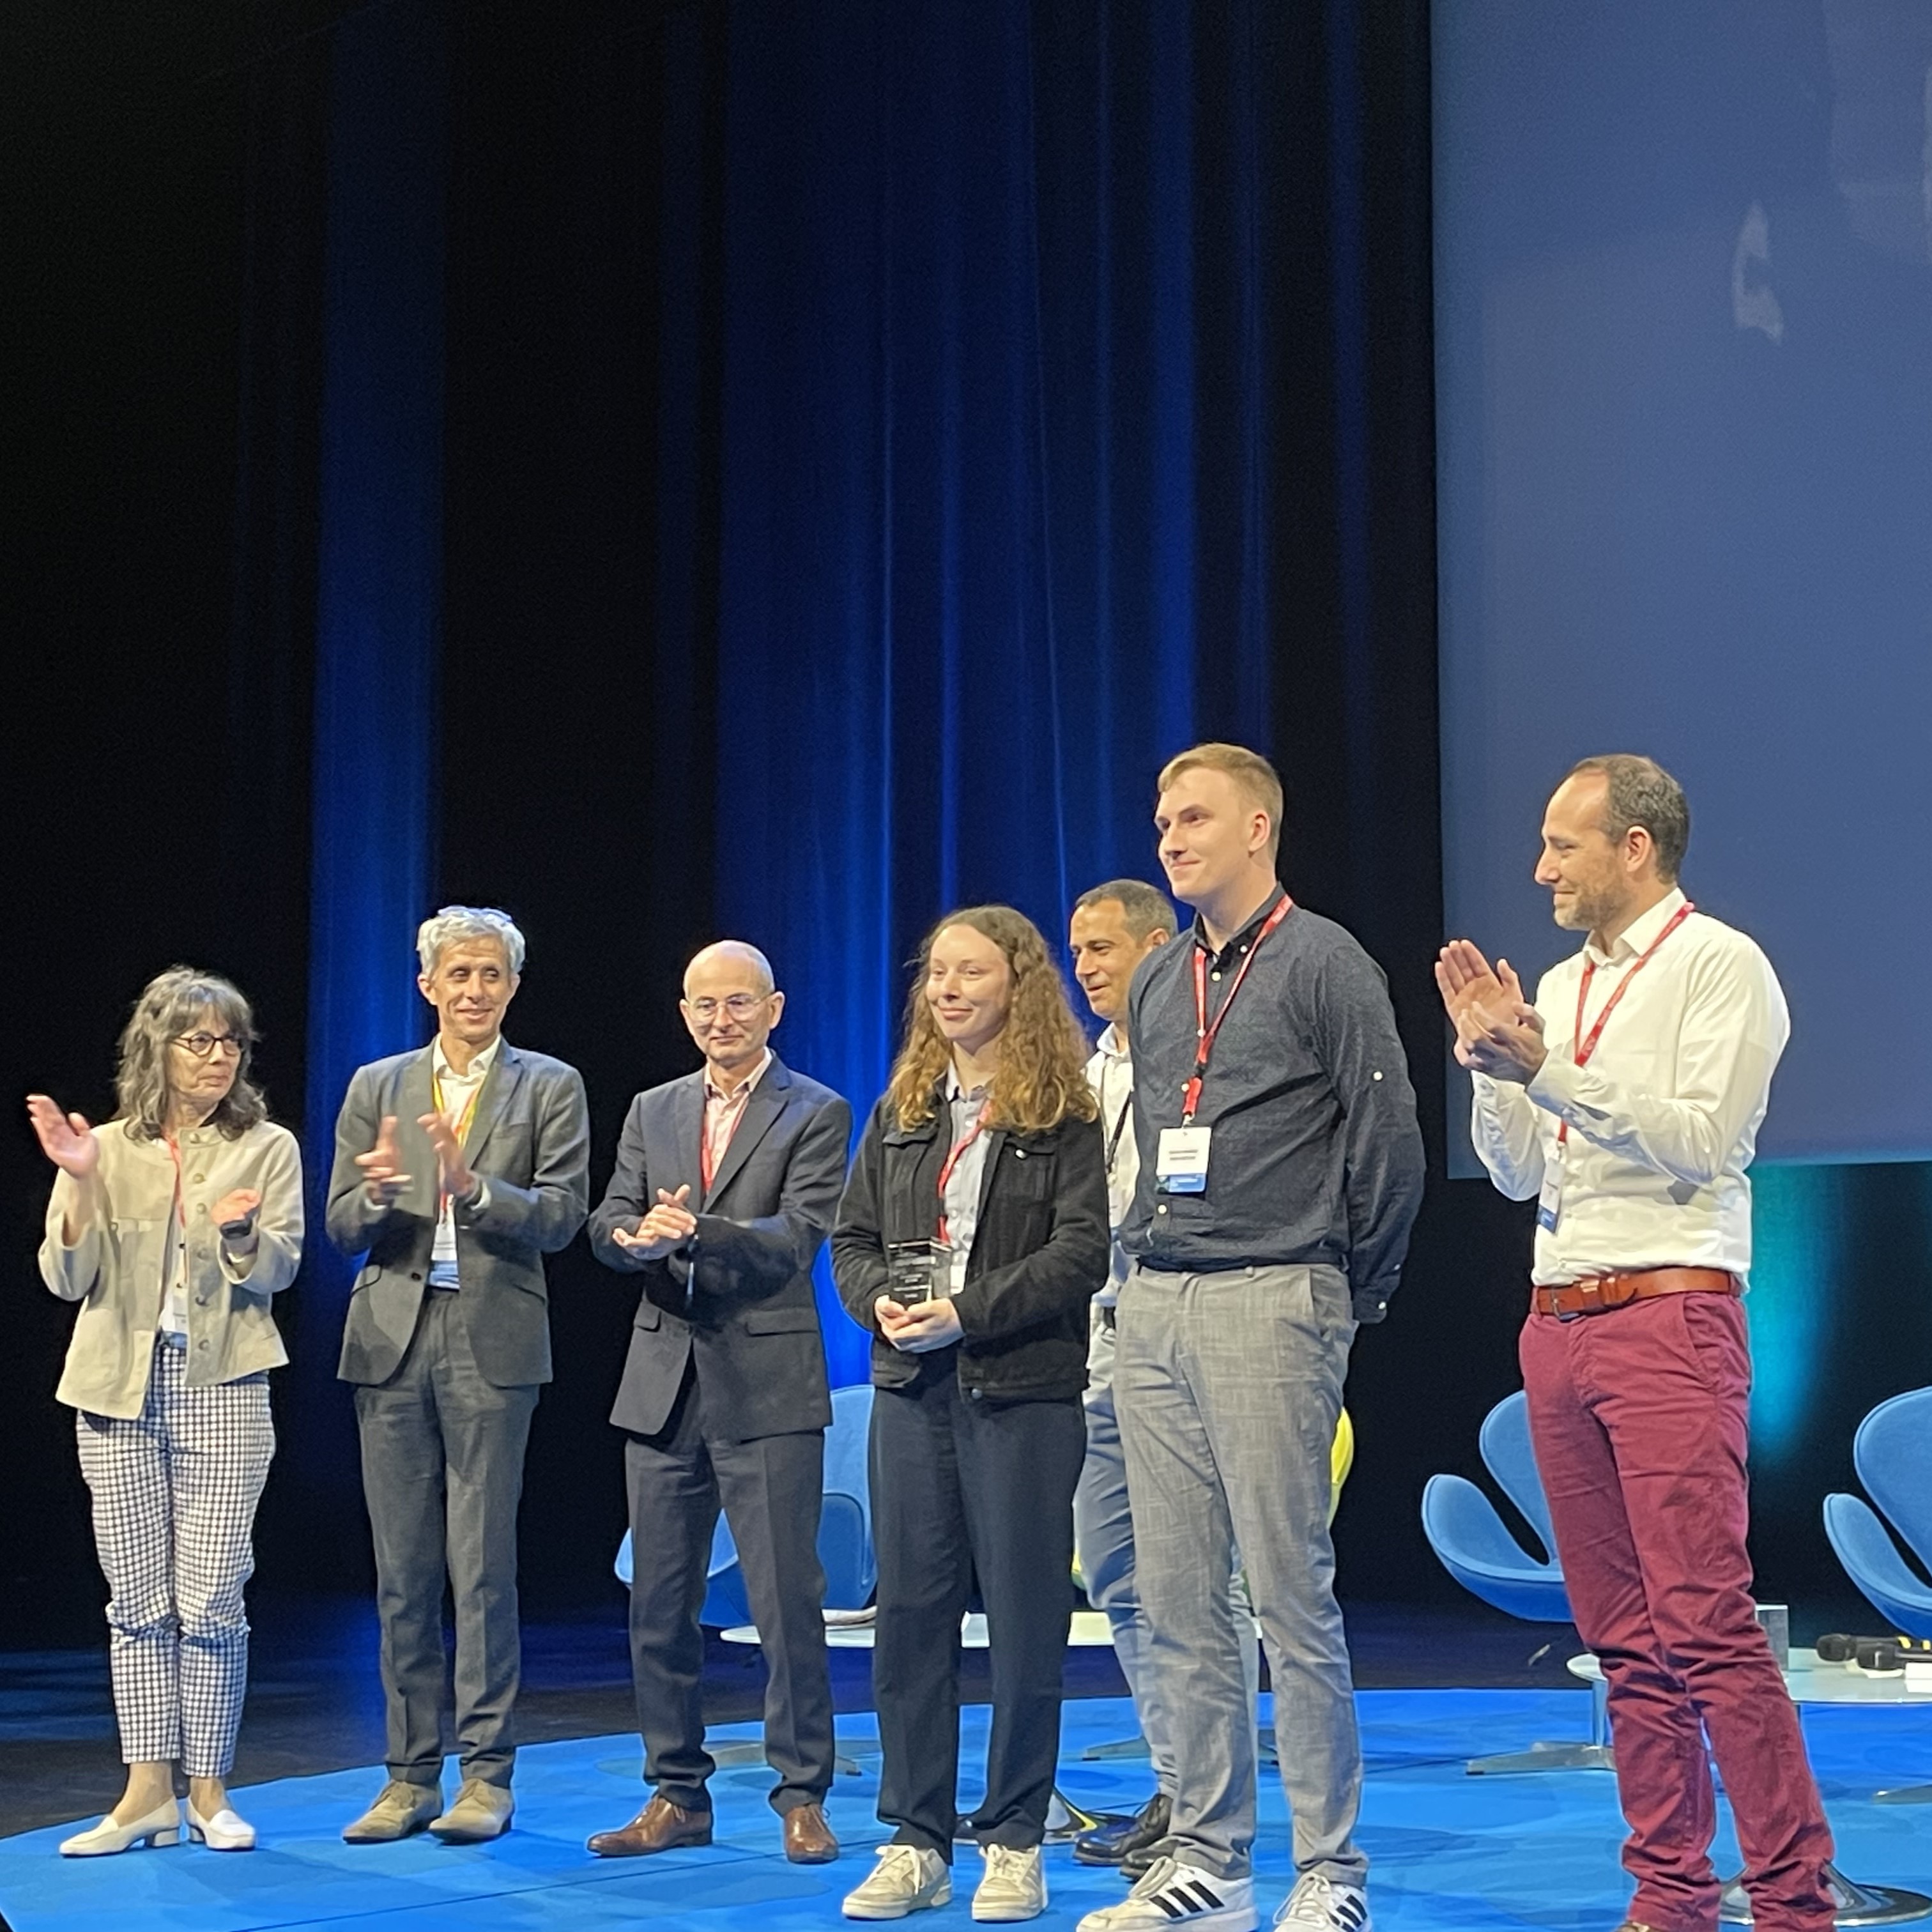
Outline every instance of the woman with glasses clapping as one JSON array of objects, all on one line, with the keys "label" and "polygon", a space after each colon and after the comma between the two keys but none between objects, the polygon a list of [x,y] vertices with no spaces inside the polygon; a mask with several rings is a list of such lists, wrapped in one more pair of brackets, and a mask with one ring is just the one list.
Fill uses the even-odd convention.
[{"label": "woman with glasses clapping", "polygon": [[975,1578],[987,1613],[993,1706],[984,1798],[970,1823],[986,1863],[972,1904],[976,1920],[1013,1922],[1036,1917],[1048,1902],[1041,1852],[1058,1751],[1061,1672],[1072,1602],[1072,1497],[1085,1453],[1084,1388],[1090,1298],[1108,1278],[1110,1252],[1103,1148],[1082,1036],[1042,935],[1013,908],[991,904],[952,914],[927,938],[891,1083],[863,1133],[831,1242],[836,1284],[848,1312],[873,1334],[871,1488],[878,1580],[873,1680],[883,1750],[878,1814],[896,1831],[873,1873],[844,1902],[847,1917],[885,1919],[946,1902],[955,1830],[962,1620]]},{"label": "woman with glasses clapping", "polygon": [[263,1097],[248,1078],[254,1033],[248,1002],[224,979],[176,967],[144,989],[120,1040],[116,1117],[98,1130],[40,1094],[28,1096],[28,1114],[44,1150],[58,1168],[39,1259],[43,1277],[55,1294],[81,1304],[57,1398],[76,1409],[80,1462],[90,1491],[98,1557],[110,1587],[110,1666],[128,1785],[109,1816],[60,1845],[64,1856],[94,1856],[177,1842],[183,1822],[174,1784],[178,1766],[187,1779],[188,1835],[222,1851],[251,1849],[255,1834],[230,1806],[226,1790],[245,1687],[248,1639],[242,1591],[253,1568],[253,1522],[274,1447],[266,1372],[287,1360],[269,1306],[296,1276],[304,1232],[301,1168],[295,1137],[268,1120]]}]

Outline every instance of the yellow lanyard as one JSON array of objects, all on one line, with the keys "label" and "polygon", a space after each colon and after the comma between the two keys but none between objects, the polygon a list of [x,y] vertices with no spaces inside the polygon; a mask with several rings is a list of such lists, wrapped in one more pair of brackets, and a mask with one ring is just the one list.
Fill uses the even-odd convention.
[{"label": "yellow lanyard", "polygon": [[[473,1088],[452,1131],[459,1146],[465,1145],[483,1085],[487,1083],[488,1072]],[[432,1071],[432,1101],[436,1112],[446,1119],[440,1076],[433,1066]],[[439,1220],[447,1208],[450,1196],[440,1189],[438,1200]]]}]

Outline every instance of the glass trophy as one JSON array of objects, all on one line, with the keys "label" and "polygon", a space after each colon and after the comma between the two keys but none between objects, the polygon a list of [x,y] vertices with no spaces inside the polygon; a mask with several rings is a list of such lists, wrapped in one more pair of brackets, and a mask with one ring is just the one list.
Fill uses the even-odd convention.
[{"label": "glass trophy", "polygon": [[889,1270],[888,1295],[904,1308],[946,1294],[950,1284],[950,1249],[945,1244],[933,1240],[889,1243],[886,1251]]}]

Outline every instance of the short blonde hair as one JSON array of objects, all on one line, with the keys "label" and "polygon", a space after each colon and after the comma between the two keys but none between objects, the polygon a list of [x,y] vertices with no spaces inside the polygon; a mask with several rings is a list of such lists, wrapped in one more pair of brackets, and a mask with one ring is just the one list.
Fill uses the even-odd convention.
[{"label": "short blonde hair", "polygon": [[1205,768],[1228,775],[1247,802],[1264,812],[1270,823],[1270,857],[1279,854],[1284,801],[1282,785],[1275,769],[1266,758],[1244,747],[1226,742],[1210,742],[1196,746],[1170,759],[1160,771],[1156,784],[1156,797],[1166,792],[1179,777],[1191,769]]}]

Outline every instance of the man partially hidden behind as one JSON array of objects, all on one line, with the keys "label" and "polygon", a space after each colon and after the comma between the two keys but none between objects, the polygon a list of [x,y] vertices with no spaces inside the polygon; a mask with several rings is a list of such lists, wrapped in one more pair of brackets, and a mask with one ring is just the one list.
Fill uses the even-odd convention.
[{"label": "man partially hidden behind", "polygon": [[1682,789],[1650,758],[1618,754],[1584,760],[1566,777],[1546,808],[1536,881],[1551,890],[1556,923],[1587,935],[1582,949],[1544,976],[1532,1004],[1510,967],[1459,939],[1442,950],[1436,976],[1474,1088],[1472,1138],[1498,1190],[1513,1199],[1538,1198],[1531,1310],[1520,1343],[1534,1444],[1578,1631],[1604,1666],[1634,1897],[1623,1931],[1716,1932],[1720,1889],[1708,1855],[1716,1818],[1706,1738],[1733,1810],[1756,1924],[1765,1932],[1823,1932],[1834,1918],[1822,1874],[1833,1849],[1796,1715],[1754,1609],[1746,1540],[1749,1350],[1742,1300],[1752,1244],[1748,1167],[1789,1026],[1785,1002],[1768,961],[1748,937],[1692,908],[1677,882],[1690,828]]},{"label": "man partially hidden behind", "polygon": [[1133,1067],[1127,1018],[1128,993],[1139,964],[1176,934],[1174,910],[1163,892],[1138,880],[1120,878],[1082,893],[1070,914],[1069,942],[1074,976],[1095,1016],[1106,1022],[1086,1070],[1100,1103],[1113,1245],[1109,1281],[1094,1298],[1086,1390],[1083,1399],[1088,1444],[1074,1504],[1076,1558],[1088,1600],[1108,1618],[1114,1651],[1150,1756],[1156,1788],[1132,1818],[1098,1825],[1076,1840],[1073,1856],[1082,1863],[1117,1865],[1149,1852],[1166,1834],[1174,1778],[1168,1702],[1150,1665],[1148,1626],[1135,1586],[1133,1533],[1114,1388],[1118,1294],[1129,1267],[1119,1237],[1132,1202],[1139,1167],[1132,1125]]},{"label": "man partially hidden behind", "polygon": [[[587,1205],[588,1120],[582,1080],[568,1064],[510,1045],[500,1031],[526,958],[524,935],[502,911],[449,906],[419,928],[419,988],[438,1016],[432,1043],[359,1068],[339,1116],[326,1221],[330,1236],[346,1253],[367,1253],[350,1300],[338,1373],[355,1387],[364,1489],[375,1551],[389,1781],[370,1808],[343,1832],[350,1843],[393,1840],[425,1827],[447,1842],[480,1842],[507,1829],[512,1814],[513,1712],[520,1673],[515,1526],[530,1418],[551,1370],[544,1256],[566,1246],[583,1224]],[[442,1714],[452,1698],[463,1780],[454,1803],[442,1804]],[[442,1630],[446,1581],[454,1606],[454,1682]]]},{"label": "man partially hidden behind", "polygon": [[628,1825],[590,1838],[588,1849],[602,1856],[639,1856],[711,1842],[710,1757],[704,1747],[700,1613],[720,1503],[734,1537],[767,1668],[764,1736],[786,1856],[796,1863],[825,1863],[839,1854],[822,1807],[835,1771],[832,1708],[822,1611],[826,1580],[816,1551],[823,1490],[824,1432],[832,1414],[811,1267],[835,1216],[843,1184],[852,1119],[844,1099],[785,1066],[766,1043],[784,1008],[765,956],[748,944],[724,940],[701,950],[687,969],[680,1010],[705,1062],[701,1070],[636,1096],[623,1128],[613,1180],[590,1225],[594,1250],[611,1268],[641,1276],[643,1292],[612,1422],[622,1430],[634,1559],[630,1631],[636,1700],[652,1798]]},{"label": "man partially hidden behind", "polygon": [[1168,1838],[1124,1902],[1087,1915],[1081,1932],[1247,1932],[1258,1923],[1251,1861],[1256,1826],[1256,1737],[1244,1657],[1252,1640],[1231,1604],[1228,1581],[1238,1544],[1272,1672],[1279,1762],[1292,1813],[1297,1883],[1275,1922],[1310,1932],[1366,1932],[1366,1859],[1353,1837],[1362,1784],[1360,1747],[1328,1528],[1332,1448],[1357,1323],[1381,1320],[1396,1286],[1424,1176],[1414,1096],[1382,974],[1349,933],[1287,897],[1276,875],[1282,790],[1268,761],[1238,746],[1205,744],[1178,755],[1160,773],[1155,823],[1171,892],[1197,913],[1192,931],[1140,966],[1129,996],[1140,1177],[1124,1241],[1135,1264],[1118,1295],[1115,1388],[1136,1540],[1136,1580],[1152,1635],[1149,1660],[1171,1705],[1175,1783]]}]

